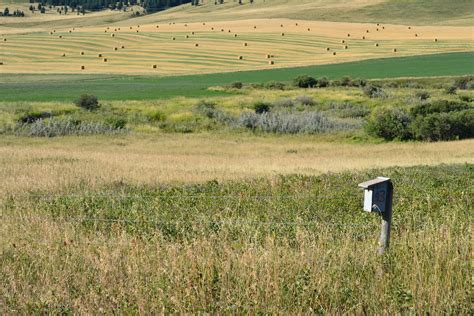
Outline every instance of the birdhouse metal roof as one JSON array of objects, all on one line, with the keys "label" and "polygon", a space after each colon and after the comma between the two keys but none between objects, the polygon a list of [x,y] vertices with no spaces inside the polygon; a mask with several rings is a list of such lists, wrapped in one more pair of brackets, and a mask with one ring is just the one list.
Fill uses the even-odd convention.
[{"label": "birdhouse metal roof", "polygon": [[384,177],[378,177],[376,178],[371,180],[358,184],[358,186],[365,189],[369,189],[374,186],[376,185],[390,181],[390,178]]}]

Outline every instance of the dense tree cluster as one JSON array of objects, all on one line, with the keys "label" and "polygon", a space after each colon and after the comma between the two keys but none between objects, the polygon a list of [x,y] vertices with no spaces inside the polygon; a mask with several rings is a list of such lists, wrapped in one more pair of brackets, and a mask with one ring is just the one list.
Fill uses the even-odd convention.
[{"label": "dense tree cluster", "polygon": [[[187,3],[198,4],[198,0],[124,0],[126,1],[116,0],[40,0],[39,2],[41,6],[63,7],[62,12],[67,11],[67,7],[73,11],[78,10],[76,11],[84,13],[84,10],[91,11],[95,11],[104,9],[121,10],[129,6],[140,5],[148,12],[154,12],[162,10]],[[30,0],[30,3],[34,3],[38,0]]]}]

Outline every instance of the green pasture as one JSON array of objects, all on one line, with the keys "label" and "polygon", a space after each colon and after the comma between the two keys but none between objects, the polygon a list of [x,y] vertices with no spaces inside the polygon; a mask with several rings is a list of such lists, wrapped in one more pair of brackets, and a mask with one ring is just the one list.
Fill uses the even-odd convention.
[{"label": "green pasture", "polygon": [[71,101],[81,94],[85,93],[94,94],[104,100],[131,100],[164,99],[178,96],[191,97],[204,97],[221,95],[225,92],[208,90],[213,86],[225,85],[235,81],[241,81],[247,83],[260,83],[274,80],[279,81],[289,81],[298,75],[305,74],[321,77],[325,76],[331,79],[347,76],[369,79],[407,77],[457,76],[474,73],[474,52],[462,52],[397,58],[379,59],[336,64],[266,70],[169,77],[108,75],[45,75],[21,74],[3,75],[0,79],[0,101]]}]

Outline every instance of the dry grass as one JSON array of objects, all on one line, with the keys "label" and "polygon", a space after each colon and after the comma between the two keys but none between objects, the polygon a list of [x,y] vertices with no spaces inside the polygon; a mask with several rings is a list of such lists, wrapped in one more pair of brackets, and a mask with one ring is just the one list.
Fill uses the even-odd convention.
[{"label": "dry grass", "polygon": [[474,140],[438,143],[347,144],[322,142],[314,137],[276,137],[232,136],[205,134],[188,135],[174,134],[161,134],[152,137],[136,136],[110,139],[106,137],[62,138],[47,140],[3,137],[0,147],[0,192],[13,194],[26,190],[61,191],[62,188],[83,183],[93,187],[124,180],[128,182],[149,184],[182,182],[193,183],[214,179],[227,180],[296,173],[315,175],[327,172],[338,172],[346,170],[368,169],[377,167],[425,165],[444,163],[455,163],[474,162]]}]

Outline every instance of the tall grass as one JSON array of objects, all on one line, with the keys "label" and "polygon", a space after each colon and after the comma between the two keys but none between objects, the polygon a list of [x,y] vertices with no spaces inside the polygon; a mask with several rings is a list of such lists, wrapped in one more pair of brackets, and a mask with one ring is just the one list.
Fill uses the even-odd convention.
[{"label": "tall grass", "polygon": [[[470,227],[469,214],[472,207],[473,165],[447,165],[434,167],[395,168],[354,173],[332,174],[317,177],[287,176],[248,181],[218,183],[214,181],[199,185],[155,187],[118,183],[94,190],[79,186],[71,187],[56,196],[45,191],[25,191],[11,196],[2,203],[0,275],[0,310],[4,313],[167,313],[283,313],[378,314],[401,313],[468,314],[470,310]],[[375,255],[379,217],[362,212],[362,193],[356,187],[357,183],[378,175],[393,177],[396,186],[392,243],[389,253],[382,257]]]}]

